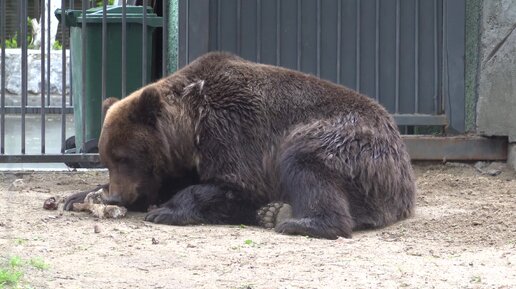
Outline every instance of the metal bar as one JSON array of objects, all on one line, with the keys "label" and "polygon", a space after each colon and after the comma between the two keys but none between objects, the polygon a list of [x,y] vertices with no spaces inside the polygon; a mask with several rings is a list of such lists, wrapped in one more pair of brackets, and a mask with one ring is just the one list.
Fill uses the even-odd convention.
[{"label": "metal bar", "polygon": [[360,0],[357,0],[356,13],[356,80],[355,89],[360,92],[360,55],[361,57],[360,50],[360,43],[361,39],[360,34],[360,29],[361,31],[360,24],[361,19],[360,14]]},{"label": "metal bar", "polygon": [[27,50],[27,0],[23,0],[19,3],[21,4],[20,15],[20,23],[21,37],[20,41],[21,45],[21,88],[22,86],[21,95],[21,104],[22,108],[21,115],[21,153],[25,155],[26,148],[25,140],[26,134],[25,136],[26,129],[25,124],[25,108],[27,100],[27,95],[28,91],[27,86],[28,77],[27,72],[28,67],[27,62],[28,53]]},{"label": "metal bar", "polygon": [[461,133],[465,131],[465,77],[464,73],[465,69],[464,53],[465,47],[465,5],[466,0],[453,0],[455,1],[444,0],[443,22],[444,20],[443,28],[444,40],[443,57],[445,61],[444,71],[445,77],[445,82],[443,86],[446,90],[446,94],[444,94],[446,101],[446,111],[449,121],[449,126],[447,126],[447,132],[456,133]]},{"label": "metal bar", "polygon": [[434,50],[434,91],[433,95],[434,99],[434,113],[437,114],[441,113],[438,103],[439,86],[439,82],[438,77],[439,77],[438,66],[439,61],[438,58],[438,31],[437,14],[438,16],[437,9],[437,1],[440,1],[438,0],[434,0],[433,10],[434,32],[433,38]]},{"label": "metal bar", "polygon": [[[62,49],[61,53],[62,57],[61,67],[62,79],[62,88],[61,86],[62,91],[61,106],[61,151],[63,154],[65,150],[66,132],[66,117],[65,113],[66,107],[66,58],[65,37],[65,33],[66,29],[65,22],[65,13],[61,13],[61,32]],[[65,0],[61,0],[61,11],[65,12]],[[72,105],[71,99],[70,95],[70,105]],[[50,75],[47,76],[50,78]]]},{"label": "metal bar", "polygon": [[238,55],[242,54],[241,53],[241,37],[242,39],[241,30],[242,21],[241,17],[242,9],[242,4],[241,0],[237,0],[236,15],[236,23],[237,21],[236,29],[236,50]]},{"label": "metal bar", "polygon": [[322,31],[321,22],[321,0],[317,0],[316,11],[316,27],[317,25],[316,34],[316,74],[319,78],[320,77],[321,65],[321,29]]},{"label": "metal bar", "polygon": [[217,29],[216,46],[218,50],[221,50],[221,0],[217,0]]},{"label": "metal bar", "polygon": [[[262,8],[261,4],[261,0],[257,0],[257,7],[256,11],[257,15],[257,45],[257,50],[256,61],[259,62],[261,61],[261,12]],[[220,22],[216,25],[220,26]]]},{"label": "metal bar", "polygon": [[[47,86],[46,84],[47,92],[47,105],[51,105],[50,100],[51,102],[51,85],[50,81],[51,67],[51,47],[50,43],[52,42],[51,39],[51,17],[50,0],[49,0],[48,5],[49,5],[47,11],[48,9],[47,26],[48,28],[46,32],[49,45],[48,44],[47,51]],[[45,33],[44,29],[42,30],[42,37]]]},{"label": "metal bar", "polygon": [[376,0],[375,5],[375,38],[375,98],[378,102],[379,100],[379,74],[380,76],[379,70],[380,38],[380,1]]},{"label": "metal bar", "polygon": [[122,53],[121,51],[122,56],[122,60],[121,67],[122,67],[121,76],[122,81],[121,86],[121,96],[124,97],[126,96],[126,86],[127,76],[126,69],[127,53],[127,49],[126,47],[127,43],[126,38],[127,40],[127,29],[126,24],[127,26],[126,4],[126,0],[122,1]]},{"label": "metal bar", "polygon": [[[416,160],[455,161],[478,161],[482,160],[501,161],[506,161],[508,152],[507,143],[507,138],[490,138],[474,136],[439,137],[415,135],[403,135],[402,138],[406,145],[410,156],[412,160]],[[0,163],[48,163],[71,162],[99,162],[99,158],[98,154],[90,153],[85,154],[58,154],[36,155],[24,154],[26,155],[0,155]]]},{"label": "metal bar", "polygon": [[[45,114],[73,114],[73,107],[67,107],[63,108],[59,106],[45,106],[43,109],[45,110]],[[23,109],[19,106],[5,106],[5,102],[4,105],[4,110],[5,114],[21,114],[22,110]],[[27,114],[41,114],[41,110],[42,110],[41,106],[26,106],[23,110]]]},{"label": "metal bar", "polygon": [[99,155],[95,153],[88,153],[84,154],[58,154],[36,155],[29,154],[19,155],[0,155],[0,163],[50,163],[73,162],[100,162]]},{"label": "metal bar", "polygon": [[415,0],[415,7],[414,16],[415,26],[414,30],[415,38],[415,45],[414,49],[415,59],[414,69],[415,85],[414,89],[415,103],[414,112],[417,113],[419,112],[419,0]]},{"label": "metal bar", "polygon": [[[73,63],[73,59],[74,58],[70,57],[69,73],[70,81],[70,88],[69,105],[72,106],[73,106],[73,75],[72,71]],[[73,10],[75,7],[74,2],[76,1],[72,0],[69,0],[69,8]],[[61,23],[63,23],[63,19],[61,19]],[[64,141],[63,143],[63,147],[62,151],[64,148]],[[64,5],[62,5],[63,7],[61,8],[64,8]],[[71,47],[71,44],[70,45]]]},{"label": "metal bar", "polygon": [[[186,57],[185,65],[186,65],[190,62],[189,59],[189,33],[189,12],[190,4],[189,6],[190,1],[185,1],[185,49],[185,59]],[[218,25],[219,27],[218,29],[220,30],[220,21]],[[220,39],[219,37],[219,44],[220,46]],[[220,0],[219,1],[219,6],[220,4]],[[220,16],[220,12],[219,10],[219,14]],[[218,38],[219,36],[220,37],[220,33],[219,34]]]},{"label": "metal bar", "polygon": [[302,32],[301,28],[302,14],[301,0],[297,0],[297,20],[296,24],[297,34],[297,59],[296,68],[299,72],[301,70],[302,50]]},{"label": "metal bar", "polygon": [[[46,42],[45,33],[45,27],[46,14],[45,16],[46,10],[46,4],[44,0],[41,6],[41,48],[40,46],[41,52],[41,59],[40,78],[41,88],[40,86],[41,92],[41,108],[40,112],[41,120],[41,152],[43,155],[45,152],[45,94],[45,52],[45,40]],[[47,10],[50,11],[50,9]]]},{"label": "metal bar", "polygon": [[395,113],[399,113],[399,101],[400,95],[399,91],[400,77],[400,26],[400,0],[396,0],[396,40],[396,44],[395,71],[396,77],[395,84]]},{"label": "metal bar", "polygon": [[281,19],[281,1],[277,1],[276,4],[276,52],[276,65],[280,65],[281,58],[280,54],[281,50],[281,39],[280,35],[281,31],[281,27],[280,23]]},{"label": "metal bar", "polygon": [[420,114],[394,114],[393,116],[395,120],[398,125],[405,125],[405,126],[409,125],[430,126],[445,126],[449,123],[445,115]]},{"label": "metal bar", "polygon": [[[75,144],[80,146],[81,150],[85,147],[86,139],[86,65],[87,61],[86,56],[86,44],[87,38],[86,19],[87,1],[82,1],[82,13],[81,18],[82,16],[81,39],[81,50],[82,54],[81,58],[82,64],[82,77],[81,81],[82,81],[81,93],[82,93],[81,97],[82,117],[81,121],[82,125],[82,144]],[[124,48],[121,49],[124,51]]]},{"label": "metal bar", "polygon": [[[168,46],[169,42],[168,41],[169,37],[168,32],[169,18],[169,14],[168,9],[169,1],[162,1],[163,18],[162,37],[162,77],[165,77],[168,73],[168,66],[169,62],[168,55]],[[176,61],[175,67],[177,68],[177,63]]]},{"label": "metal bar", "polygon": [[475,136],[438,137],[428,136],[412,136],[404,135],[402,137],[407,147],[407,149],[412,160],[425,160],[448,161],[478,161],[482,160],[501,161],[507,160],[507,155],[508,151],[506,138],[490,138]]},{"label": "metal bar", "polygon": [[5,79],[6,75],[5,70],[5,43],[4,39],[6,38],[5,34],[6,20],[6,0],[0,0],[0,29],[1,49],[1,54],[0,58],[1,62],[0,70],[1,78],[0,89],[1,87],[0,94],[0,119],[1,117],[0,125],[0,154],[4,155],[5,151],[5,92],[6,88],[5,87]]},{"label": "metal bar", "polygon": [[101,50],[102,48],[101,55],[101,72],[102,76],[101,91],[101,96],[102,100],[106,99],[107,97],[106,93],[107,93],[106,89],[107,83],[107,4],[108,4],[107,0],[103,0],[102,7],[102,44]]},{"label": "metal bar", "polygon": [[337,83],[340,84],[342,83],[341,76],[341,59],[342,33],[342,1],[337,1],[337,52],[336,75]]},{"label": "metal bar", "polygon": [[147,82],[147,0],[143,0],[143,13],[142,34],[142,86],[144,86]]}]

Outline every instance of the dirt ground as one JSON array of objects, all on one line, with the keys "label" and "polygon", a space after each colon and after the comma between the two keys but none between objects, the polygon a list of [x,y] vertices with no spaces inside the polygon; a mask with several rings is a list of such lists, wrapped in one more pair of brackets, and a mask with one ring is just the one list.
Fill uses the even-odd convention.
[{"label": "dirt ground", "polygon": [[[445,165],[427,164],[416,164],[418,191],[416,217],[380,230],[356,232],[353,239],[322,240],[297,236],[280,235],[265,229],[241,226],[202,226],[176,227],[143,222],[143,214],[131,213],[125,218],[116,220],[97,220],[86,213],[76,213],[42,210],[43,201],[52,196],[63,197],[75,191],[90,188],[94,185],[106,182],[107,173],[103,171],[69,172],[0,172],[0,264],[4,269],[14,256],[26,261],[19,267],[23,274],[17,286],[21,288],[516,288],[516,174],[502,164],[492,164],[482,173],[471,165],[449,163]],[[46,266],[32,266],[30,260],[38,260]],[[99,233],[93,232],[96,224],[100,229]]]}]

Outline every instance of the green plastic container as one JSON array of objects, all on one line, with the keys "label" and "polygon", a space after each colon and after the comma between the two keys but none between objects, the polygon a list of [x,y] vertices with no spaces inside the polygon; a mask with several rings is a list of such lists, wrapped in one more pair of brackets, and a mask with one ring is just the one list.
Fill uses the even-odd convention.
[{"label": "green plastic container", "polygon": [[[102,18],[103,14],[102,7],[88,9],[84,18],[81,10],[65,10],[65,25],[70,28],[70,42],[72,89],[74,108],[75,138],[76,152],[95,152],[97,141],[99,137],[102,123],[102,38]],[[152,81],[152,38],[154,29],[162,26],[162,18],[153,13],[152,8],[147,7],[147,20],[146,24],[147,34],[147,71],[146,75],[147,83],[142,83],[142,50],[143,6],[126,6],[126,93],[129,94]],[[106,45],[107,49],[106,70],[106,97],[113,97],[122,98],[127,95],[121,95],[122,91],[122,6],[108,6],[106,21],[107,25]],[[86,81],[82,84],[82,33],[86,33],[86,57],[84,73]],[[84,113],[86,121],[85,140],[89,144],[82,149],[82,117]],[[83,84],[85,88],[85,107],[82,106],[82,98]],[[55,15],[60,21],[62,11],[59,9],[55,11]],[[83,21],[86,21],[86,28],[83,32],[82,25]]]}]

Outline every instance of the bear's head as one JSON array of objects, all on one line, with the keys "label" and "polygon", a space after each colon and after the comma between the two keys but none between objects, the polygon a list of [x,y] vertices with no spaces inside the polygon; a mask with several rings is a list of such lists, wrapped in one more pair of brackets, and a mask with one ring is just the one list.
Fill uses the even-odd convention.
[{"label": "bear's head", "polygon": [[157,87],[147,86],[133,93],[120,101],[110,98],[104,101],[103,108],[105,117],[99,141],[99,153],[101,162],[109,169],[109,190],[106,190],[102,197],[106,203],[122,205],[138,210],[145,209],[150,205],[157,204],[159,194],[164,182],[172,178],[180,178],[186,170],[185,161],[181,159],[180,149],[187,142],[183,139],[181,145],[176,142],[182,137],[174,134],[179,130],[173,129],[182,126],[177,123],[177,107],[168,103]]}]

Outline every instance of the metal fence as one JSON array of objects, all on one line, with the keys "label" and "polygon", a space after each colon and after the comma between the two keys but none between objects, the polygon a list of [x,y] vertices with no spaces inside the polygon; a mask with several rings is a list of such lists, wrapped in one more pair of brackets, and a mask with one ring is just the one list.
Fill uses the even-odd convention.
[{"label": "metal fence", "polygon": [[207,51],[216,50],[230,51],[250,60],[292,68],[342,84],[375,98],[394,114],[399,126],[446,126],[449,132],[464,132],[464,72],[465,0],[281,0],[195,0],[197,1],[179,1],[180,29],[179,65],[183,65]]},{"label": "metal fence", "polygon": [[[176,54],[179,66],[183,66],[205,52],[216,50],[230,51],[250,60],[293,68],[354,88],[376,99],[391,111],[400,126],[445,126],[449,132],[464,133],[464,68],[465,0],[233,0],[139,1],[115,1],[122,8],[120,51],[112,55],[108,42],[113,39],[107,36],[108,19],[104,16],[101,23],[100,69],[96,72],[101,76],[101,100],[113,95],[110,89],[113,80],[119,84],[116,95],[124,96],[131,92],[127,88],[127,67],[136,60],[127,56],[128,42],[135,37],[141,39],[142,56],[141,61],[143,84],[174,69]],[[98,161],[98,154],[85,151],[66,155],[67,139],[73,135],[80,136],[77,147],[84,148],[89,140],[86,131],[90,125],[85,111],[91,98],[99,95],[89,95],[84,84],[88,82],[85,70],[90,61],[87,46],[95,37],[86,33],[81,33],[77,48],[82,53],[78,64],[72,61],[69,69],[79,73],[71,73],[70,95],[67,94],[66,58],[71,52],[63,46],[61,50],[61,92],[57,100],[51,101],[51,48],[44,43],[51,35],[42,35],[40,51],[40,93],[36,96],[28,94],[28,61],[27,25],[19,25],[21,71],[21,90],[16,103],[6,103],[6,31],[5,14],[16,13],[20,20],[27,19],[27,0],[20,0],[16,11],[6,11],[7,0],[0,0],[1,79],[0,128],[0,163],[61,162],[84,164]],[[147,29],[136,36],[127,31],[128,4],[151,5],[162,19],[162,30],[159,35],[157,58],[153,60],[161,73],[147,75]],[[83,14],[98,1],[82,0],[80,8],[74,0],[61,0],[61,10],[76,9]],[[40,4],[42,31],[55,13]],[[121,63],[119,70],[112,72],[107,60],[116,57]],[[61,21],[61,44],[70,35],[68,27]],[[169,19],[169,15],[178,17],[178,35],[167,32],[177,19]],[[71,119],[75,107],[82,109],[80,118]],[[139,23],[146,28],[147,16],[145,11]],[[107,0],[102,0],[101,11],[105,16]],[[37,125],[27,128],[27,118],[34,122],[35,117]],[[85,21],[77,29],[85,30],[91,24]],[[177,37],[178,47],[168,47],[174,42]],[[53,122],[59,122],[58,126],[49,126]],[[77,84],[82,84],[81,89],[77,92]],[[27,131],[33,134],[28,139]]]},{"label": "metal fence", "polygon": [[[41,45],[38,49],[40,55],[39,96],[28,93],[28,71],[33,68],[27,64],[29,50],[27,22],[22,20],[27,18],[27,0],[19,1],[17,11],[7,11],[6,6],[7,0],[0,0],[0,22],[1,60],[0,77],[1,92],[0,113],[0,163],[57,163],[66,162],[73,165],[93,163],[98,161],[98,153],[83,150],[79,153],[65,154],[67,149],[74,145],[71,136],[80,136],[81,142],[76,144],[76,148],[85,148],[87,143],[86,132],[89,120],[86,119],[88,104],[92,97],[101,97],[101,100],[114,95],[106,95],[112,85],[108,82],[119,79],[117,96],[124,96],[131,92],[127,88],[127,65],[139,60],[142,66],[141,73],[142,85],[167,73],[168,41],[161,41],[168,38],[168,1],[153,0],[131,1],[127,2],[139,4],[144,7],[151,6],[158,16],[162,16],[161,32],[154,35],[158,40],[154,42],[153,75],[148,75],[148,54],[147,47],[148,37],[146,28],[148,23],[147,9],[143,9],[143,14],[137,22],[143,27],[141,35],[134,35],[127,20],[130,16],[127,12],[129,7],[125,1],[121,1],[121,51],[110,52],[107,27],[113,21],[106,16],[108,0],[92,1],[83,0],[79,8],[74,1],[61,1],[60,7],[62,11],[76,10],[83,15],[87,14],[89,9],[99,4],[102,13],[101,26],[100,71],[94,71],[93,74],[101,74],[101,88],[100,95],[87,95],[86,90],[87,77],[86,67],[92,60],[87,58],[92,54],[86,49],[89,38],[93,39],[86,28],[93,24],[85,20],[76,28],[82,30],[79,40],[74,48],[81,53],[80,63],[73,63],[67,68],[66,59],[70,52],[64,45],[61,49],[62,64],[60,69],[62,84],[59,101],[54,94],[51,102],[51,67],[51,49],[46,40],[50,39],[50,19],[56,15],[44,3],[39,6],[41,31],[49,31],[41,34]],[[20,52],[20,76],[21,87],[19,95],[8,95],[6,88],[6,54],[8,39],[6,32],[6,15],[16,13],[20,24],[17,34],[20,40],[17,48]],[[141,43],[142,55],[141,59],[127,59],[127,43],[131,40]],[[60,40],[63,44],[71,31],[65,22],[67,13],[62,13],[60,21]],[[122,68],[108,76],[108,59],[119,56]],[[73,98],[81,103],[75,106],[82,110],[82,118],[73,120],[71,116],[74,110]],[[71,87],[67,91],[67,69],[78,71],[82,79],[73,79],[75,73],[71,73]],[[81,83],[80,98],[71,97],[76,83]],[[52,121],[60,123],[58,131],[54,125],[47,131]],[[34,103],[36,98],[39,98],[39,105]],[[52,148],[47,147],[48,142],[53,144]],[[100,106],[90,109],[102,110]],[[74,122],[81,125],[73,127]]]}]

